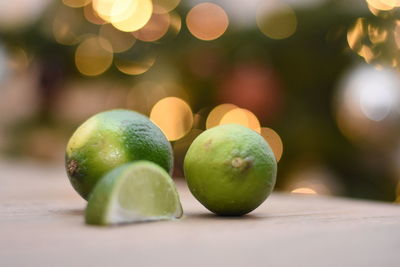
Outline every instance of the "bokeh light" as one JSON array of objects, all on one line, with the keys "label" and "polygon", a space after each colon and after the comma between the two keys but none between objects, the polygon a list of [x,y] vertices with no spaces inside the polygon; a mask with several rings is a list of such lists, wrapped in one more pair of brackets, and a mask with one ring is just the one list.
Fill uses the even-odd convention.
[{"label": "bokeh light", "polygon": [[396,130],[400,115],[398,111],[400,104],[400,80],[398,73],[387,69],[377,70],[372,66],[368,65],[361,65],[348,72],[339,85],[340,90],[336,102],[336,112],[338,125],[343,134],[353,141],[359,143],[366,143],[382,146],[383,144],[382,140],[388,141],[396,137]]},{"label": "bokeh light", "polygon": [[83,7],[89,4],[90,2],[91,4],[91,0],[62,0],[62,1],[65,5],[70,7],[75,8]]},{"label": "bokeh light", "polygon": [[110,43],[105,39],[97,37],[89,37],[82,42],[77,48],[75,54],[75,63],[78,70],[83,74],[89,76],[94,76],[99,75],[105,72],[110,66],[112,62],[113,58],[112,47]]},{"label": "bokeh light", "polygon": [[193,115],[190,106],[183,100],[179,98],[175,97],[168,97],[161,100],[155,104],[151,111],[150,115],[150,119],[163,131],[167,138],[171,141],[177,140],[183,137],[191,130],[193,123]]},{"label": "bokeh light", "polygon": [[125,19],[129,17],[132,12],[135,12],[138,7],[139,1],[135,0],[93,0],[92,4],[93,8],[100,17],[104,20],[111,23],[111,22],[120,21]]},{"label": "bokeh light", "polygon": [[311,188],[303,187],[299,187],[301,188],[297,188],[291,191],[291,193],[300,194],[316,195],[317,193],[316,191]]},{"label": "bokeh light", "polygon": [[394,32],[394,37],[397,48],[400,48],[400,21],[396,21],[396,24]]},{"label": "bokeh light", "polygon": [[157,14],[160,14],[169,12],[176,8],[179,4],[181,0],[153,0],[154,9],[153,12]]},{"label": "bokeh light", "polygon": [[180,31],[182,26],[182,22],[181,18],[179,14],[175,12],[171,12],[170,15],[170,31],[175,37]]},{"label": "bokeh light", "polygon": [[386,41],[388,36],[388,33],[386,29],[385,28],[381,28],[375,25],[371,24],[369,24],[368,27],[368,35],[371,42],[375,44],[381,43]]},{"label": "bokeh light", "polygon": [[[400,69],[399,62],[398,48],[399,46],[399,21],[395,19],[394,13],[390,12],[380,11],[369,6],[371,12],[379,18],[374,19],[368,18],[357,18],[353,24],[349,28],[347,34],[347,39],[349,47],[360,56],[363,57],[366,63],[373,64],[377,69],[381,69],[385,67]],[[383,3],[384,0],[376,1],[376,3]],[[392,6],[394,3],[386,2]],[[382,16],[385,16],[384,21]]]},{"label": "bokeh light", "polygon": [[353,25],[353,26],[349,28],[347,35],[347,39],[349,46],[352,50],[357,51],[361,45],[361,40],[365,35],[364,28],[365,30],[365,25],[366,23],[364,18],[358,18]]},{"label": "bokeh light", "polygon": [[[347,40],[350,48],[354,51],[360,56],[363,57],[366,62],[369,63],[377,56],[377,54],[368,43],[369,42],[375,43],[382,42],[386,39],[385,32],[384,30],[377,28],[370,24],[363,18],[358,18],[353,25],[353,26],[349,28],[347,35]],[[370,37],[367,42],[366,39],[369,35]]]},{"label": "bokeh light", "polygon": [[274,39],[284,39],[289,37],[294,34],[297,28],[297,19],[296,15],[294,11],[291,7],[284,3],[278,0],[274,0],[270,1],[264,1],[260,6],[257,11],[256,17],[258,28],[259,26],[260,31],[268,37]]},{"label": "bokeh light", "polygon": [[129,1],[130,2],[127,7],[122,4],[117,8],[113,7],[113,12],[115,12],[115,9],[121,10],[124,14],[119,13],[118,15],[113,14],[110,20],[114,27],[122,31],[129,32],[135,31],[143,27],[149,20],[151,18],[153,7],[151,0],[125,0],[125,2]]},{"label": "bokeh light", "polygon": [[92,3],[93,9],[98,15],[100,17],[104,20],[110,22],[111,20],[113,6],[119,0],[93,0]]},{"label": "bokeh light", "polygon": [[400,7],[400,0],[380,0],[382,1],[389,5],[393,7]]},{"label": "bokeh light", "polygon": [[365,116],[371,120],[376,121],[380,121],[384,119],[388,116],[390,112],[392,107],[395,94],[398,92],[393,91],[398,88],[388,87],[379,88],[376,86],[367,86],[361,90],[360,95],[360,103],[361,109]]},{"label": "bokeh light", "polygon": [[308,193],[322,195],[340,194],[343,190],[337,178],[332,171],[325,166],[317,163],[307,163],[299,161],[296,165],[292,166],[291,170],[291,174],[289,175],[287,183],[285,187],[287,191],[295,193]]},{"label": "bokeh light", "polygon": [[99,32],[99,36],[107,40],[108,40],[112,47],[112,52],[116,53],[120,53],[129,50],[134,44],[136,40],[134,36],[132,36],[132,34],[124,32],[119,31],[109,24],[106,24],[101,26]]},{"label": "bokeh light", "polygon": [[279,135],[274,130],[270,128],[262,127],[261,130],[261,134],[268,143],[270,146],[275,156],[277,163],[280,160],[283,152],[283,143]]},{"label": "bokeh light", "polygon": [[96,12],[99,17],[108,22],[121,31],[130,32],[138,30],[146,24],[150,18],[152,13],[153,7],[151,0],[93,0],[93,8]]},{"label": "bokeh light", "polygon": [[97,12],[93,9],[93,5],[89,4],[91,5],[86,5],[83,9],[84,16],[86,19],[88,21],[93,24],[100,25],[106,24],[107,22],[100,17]]},{"label": "bokeh light", "polygon": [[227,113],[232,110],[237,108],[237,106],[232,104],[222,104],[217,106],[209,113],[209,114],[206,121],[206,128],[209,129],[211,128],[219,125],[221,120],[224,116]]},{"label": "bokeh light", "polygon": [[170,26],[170,17],[168,13],[163,13],[159,14],[153,13],[153,14],[147,24],[139,30],[133,33],[134,36],[141,41],[152,42],[156,41],[163,37],[167,32]]},{"label": "bokeh light", "polygon": [[230,124],[238,124],[244,126],[253,130],[259,133],[261,132],[261,127],[259,122],[256,116],[250,111],[246,109],[240,108],[236,108],[227,112],[221,119],[219,123],[219,125]]},{"label": "bokeh light", "polygon": [[[277,118],[282,107],[283,93],[285,91],[277,72],[272,66],[253,61],[249,61],[236,64],[222,75],[218,84],[217,99],[223,103],[232,103],[241,107],[252,111],[259,118],[270,122]],[[209,64],[201,64],[202,60],[197,64],[199,69],[201,67],[211,72],[211,75],[218,70],[218,55],[215,55],[218,51],[214,54],[198,55],[204,57],[205,62],[209,61]]]},{"label": "bokeh light", "polygon": [[395,1],[393,0],[366,0],[369,6],[371,6],[376,9],[383,11],[387,11],[392,10],[394,6],[390,4],[392,2],[393,5]]},{"label": "bokeh light", "polygon": [[229,21],[228,17],[225,11],[221,7],[217,5],[212,3],[206,2],[197,5],[190,10],[187,15],[186,19],[186,23],[189,30],[195,37],[201,40],[208,40],[206,41],[214,40],[220,37],[225,32],[228,27]]},{"label": "bokeh light", "polygon": [[139,59],[135,60],[119,58],[114,61],[114,63],[118,70],[125,74],[130,75],[140,75],[148,71],[154,64],[156,60],[155,56],[151,55],[147,55],[146,57]]},{"label": "bokeh light", "polygon": [[380,121],[386,118],[389,114],[399,103],[400,91],[399,93],[400,81],[397,76],[397,74],[391,71],[377,71],[371,68],[365,68],[360,70],[357,74],[353,76],[354,80],[353,82],[358,84],[352,84],[357,91],[359,98],[360,107],[364,115],[371,120],[376,121]]}]

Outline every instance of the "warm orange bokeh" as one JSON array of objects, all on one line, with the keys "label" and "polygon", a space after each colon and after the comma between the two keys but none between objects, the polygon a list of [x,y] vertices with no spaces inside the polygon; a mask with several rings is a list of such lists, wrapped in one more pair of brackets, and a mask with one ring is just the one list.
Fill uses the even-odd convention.
[{"label": "warm orange bokeh", "polygon": [[228,16],[223,9],[219,6],[215,4],[211,3],[201,3],[191,9],[187,15],[186,19],[186,23],[189,30],[196,38],[203,40],[213,40],[219,38],[226,30],[228,26],[229,22]]}]

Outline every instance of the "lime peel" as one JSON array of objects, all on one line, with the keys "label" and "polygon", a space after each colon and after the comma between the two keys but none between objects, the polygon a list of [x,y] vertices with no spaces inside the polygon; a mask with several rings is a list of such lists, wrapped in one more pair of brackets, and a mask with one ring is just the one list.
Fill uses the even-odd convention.
[{"label": "lime peel", "polygon": [[89,198],[85,216],[86,223],[98,225],[107,225],[160,220],[171,220],[180,218],[183,213],[178,194],[173,181],[165,170],[152,162],[146,161],[137,161],[135,162],[126,164],[112,170],[103,177],[96,186]]},{"label": "lime peel", "polygon": [[117,109],[101,112],[91,117],[78,128],[71,137],[68,143],[66,150],[65,165],[68,177],[74,189],[86,200],[90,193],[100,178],[109,171],[123,164],[137,160],[145,160],[152,161],[171,173],[173,165],[173,154],[171,145],[160,129],[145,116],[134,111]]},{"label": "lime peel", "polygon": [[277,164],[273,153],[267,142],[257,132],[237,124],[225,124],[206,130],[195,139],[189,148],[184,160],[184,172],[188,187],[196,199],[208,209],[218,215],[229,216],[237,216],[246,214],[255,209],[265,201],[272,191],[276,182],[277,168]]}]

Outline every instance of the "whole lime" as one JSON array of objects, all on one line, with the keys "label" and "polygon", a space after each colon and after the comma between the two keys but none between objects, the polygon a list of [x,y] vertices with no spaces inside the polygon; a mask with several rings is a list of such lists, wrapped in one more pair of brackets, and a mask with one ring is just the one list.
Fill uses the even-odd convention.
[{"label": "whole lime", "polygon": [[245,127],[234,124],[226,124],[209,129],[198,136],[191,145],[184,159],[184,171],[188,186],[194,197],[209,210],[219,215],[234,216],[243,215],[250,212],[259,206],[269,195],[273,189],[276,181],[277,165],[274,155],[270,147],[263,137],[254,131]]},{"label": "whole lime", "polygon": [[116,167],[125,163],[137,160],[148,160],[157,164],[170,173],[172,172],[173,158],[172,149],[170,144],[161,130],[146,117],[136,112],[128,110],[112,110],[100,113],[93,116],[83,123],[74,133],[67,144],[65,161],[67,174],[74,189],[85,199],[87,199],[93,188],[101,177],[107,172]]}]

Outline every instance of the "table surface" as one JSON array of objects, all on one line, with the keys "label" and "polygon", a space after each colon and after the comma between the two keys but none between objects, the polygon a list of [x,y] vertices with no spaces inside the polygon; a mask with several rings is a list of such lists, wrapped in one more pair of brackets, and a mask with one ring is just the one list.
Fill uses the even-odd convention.
[{"label": "table surface", "polygon": [[275,193],[262,205],[249,215],[237,218],[217,217],[210,213],[191,196],[182,180],[177,182],[185,215],[181,220],[133,224],[115,227],[101,227],[84,225],[83,214],[86,203],[73,191],[63,169],[37,165],[5,162],[0,162],[0,266],[353,266],[399,266],[400,258],[400,206],[392,204],[329,197]]}]

